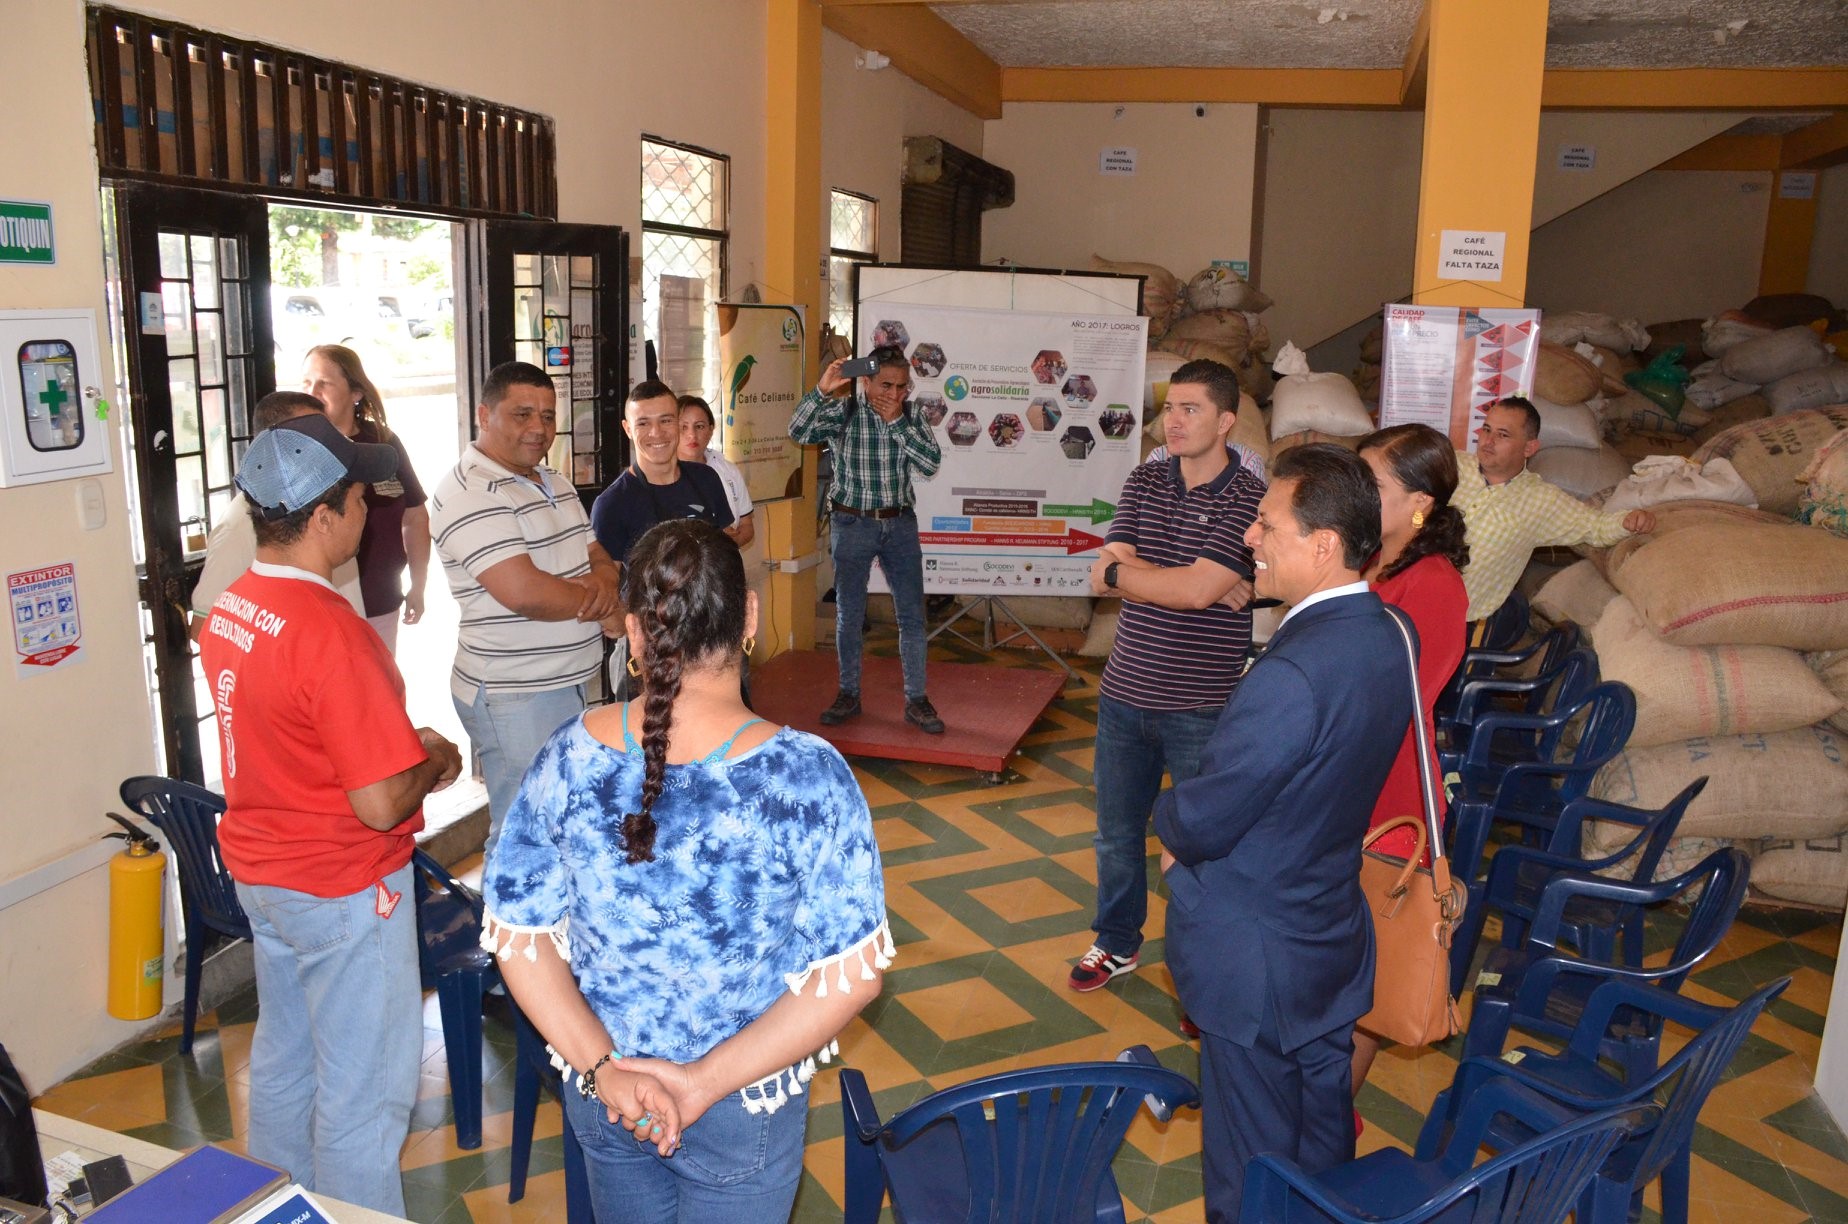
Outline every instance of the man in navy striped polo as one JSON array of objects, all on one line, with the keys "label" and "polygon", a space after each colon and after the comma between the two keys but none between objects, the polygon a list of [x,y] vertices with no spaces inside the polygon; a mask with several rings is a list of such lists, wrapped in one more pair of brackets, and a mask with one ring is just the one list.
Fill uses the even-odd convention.
[{"label": "man in navy striped polo", "polygon": [[1237,415],[1239,387],[1233,370],[1212,360],[1195,360],[1174,372],[1163,412],[1168,461],[1141,465],[1126,480],[1107,539],[1091,572],[1093,592],[1124,599],[1116,641],[1104,672],[1098,710],[1094,765],[1098,902],[1094,944],[1073,968],[1068,984],[1076,991],[1091,991],[1137,967],[1148,906],[1146,838],[1164,768],[1176,784],[1198,773],[1200,753],[1246,665],[1251,639],[1252,557],[1242,537],[1253,522],[1266,486],[1226,445]]}]

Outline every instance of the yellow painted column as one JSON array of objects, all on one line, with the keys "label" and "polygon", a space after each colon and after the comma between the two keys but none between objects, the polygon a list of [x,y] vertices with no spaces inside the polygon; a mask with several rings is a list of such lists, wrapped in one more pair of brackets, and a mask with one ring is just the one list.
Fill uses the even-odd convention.
[{"label": "yellow painted column", "polygon": [[[1759,294],[1796,293],[1805,292],[1815,225],[1818,171],[1781,171],[1773,176],[1761,262]],[[1807,191],[1794,175],[1808,175]]]},{"label": "yellow painted column", "polygon": [[[807,376],[811,383],[817,375],[818,338],[823,320],[820,265],[824,250],[822,227],[821,118],[822,25],[819,0],[767,0],[766,184],[764,206],[766,229],[765,298],[804,305],[808,329]],[[816,592],[814,568],[797,573],[773,572],[769,588],[769,606],[761,611],[759,656],[814,647]],[[765,557],[774,562],[806,558],[816,550],[816,451],[810,447],[805,462],[802,497],[764,506]]]},{"label": "yellow painted column", "polygon": [[[1546,39],[1547,0],[1425,0],[1429,35],[1418,230],[1412,301],[1422,304],[1460,306],[1523,306],[1525,299]],[[1467,279],[1458,273],[1464,268],[1485,278]]]}]

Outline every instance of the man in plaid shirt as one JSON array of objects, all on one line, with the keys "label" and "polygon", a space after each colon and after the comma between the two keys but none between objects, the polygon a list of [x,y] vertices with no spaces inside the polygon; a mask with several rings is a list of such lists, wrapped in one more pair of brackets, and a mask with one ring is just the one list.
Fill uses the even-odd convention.
[{"label": "man in plaid shirt", "polygon": [[831,505],[831,551],[835,569],[839,690],[833,704],[819,716],[823,725],[835,725],[862,713],[860,690],[865,601],[872,563],[877,560],[894,599],[906,700],[905,719],[928,734],[942,734],[944,725],[925,693],[926,645],[922,558],[912,487],[913,478],[929,479],[937,470],[942,456],[933,430],[909,404],[910,366],[900,347],[881,347],[870,355],[877,367],[856,398],[852,380],[840,374],[844,358],[832,362],[792,416],[788,435],[802,445],[830,445],[833,455],[833,474],[828,492]]}]

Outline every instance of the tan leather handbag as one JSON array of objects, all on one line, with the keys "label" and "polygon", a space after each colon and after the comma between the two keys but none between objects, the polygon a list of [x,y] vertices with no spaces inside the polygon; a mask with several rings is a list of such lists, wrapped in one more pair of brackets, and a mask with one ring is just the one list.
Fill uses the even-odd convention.
[{"label": "tan leather handbag", "polygon": [[[1464,912],[1467,893],[1463,883],[1453,880],[1444,854],[1431,761],[1431,744],[1418,683],[1416,649],[1402,612],[1387,607],[1403,637],[1412,675],[1414,740],[1418,758],[1423,817],[1396,817],[1369,833],[1363,846],[1360,882],[1375,923],[1376,957],[1373,1009],[1357,1023],[1361,1029],[1402,1045],[1425,1045],[1459,1032],[1460,1016],[1449,988],[1451,940]],[[1409,826],[1417,829],[1417,845],[1409,860],[1372,850],[1372,844],[1391,830]],[[1431,867],[1421,867],[1427,845],[1431,852]]]}]

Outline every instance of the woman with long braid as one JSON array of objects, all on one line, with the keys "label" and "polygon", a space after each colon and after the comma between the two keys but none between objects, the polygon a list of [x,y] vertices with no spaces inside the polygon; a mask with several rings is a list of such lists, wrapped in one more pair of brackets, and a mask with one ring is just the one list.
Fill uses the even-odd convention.
[{"label": "woman with long braid", "polygon": [[[727,1224],[787,1221],[802,1170],[807,1082],[836,1049],[834,1038],[878,993],[893,950],[885,914],[881,866],[867,804],[844,760],[825,740],[756,719],[740,700],[740,671],[758,620],[738,549],[718,529],[701,520],[672,520],[651,528],[633,548],[624,572],[625,626],[642,698],[592,710],[555,732],[526,775],[485,873],[485,945],[497,952],[511,993],[569,1070],[565,1115],[585,1150],[598,1221],[723,1220]],[[663,1084],[674,1108],[651,1108],[646,1089]]]}]

